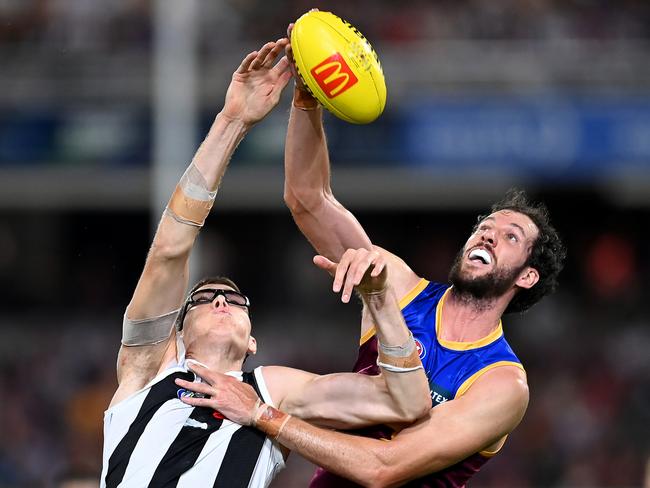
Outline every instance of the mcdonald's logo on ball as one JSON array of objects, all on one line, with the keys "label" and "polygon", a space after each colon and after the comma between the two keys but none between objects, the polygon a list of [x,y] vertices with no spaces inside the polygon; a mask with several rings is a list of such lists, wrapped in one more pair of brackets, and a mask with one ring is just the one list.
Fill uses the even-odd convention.
[{"label": "mcdonald's logo on ball", "polygon": [[321,63],[313,68],[310,71],[315,80],[328,98],[333,98],[343,93],[357,83],[358,79],[352,71],[341,54],[337,53],[326,59]]}]

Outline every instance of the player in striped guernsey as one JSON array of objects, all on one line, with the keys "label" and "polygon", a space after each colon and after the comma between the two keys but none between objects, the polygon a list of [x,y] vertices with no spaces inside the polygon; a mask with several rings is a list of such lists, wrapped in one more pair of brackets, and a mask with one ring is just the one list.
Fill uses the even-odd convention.
[{"label": "player in striped guernsey", "polygon": [[[503,445],[507,435],[520,423],[528,403],[528,388],[524,369],[503,336],[501,317],[505,312],[523,312],[554,289],[565,255],[565,250],[543,207],[530,204],[523,193],[513,192],[493,207],[489,215],[481,218],[459,254],[450,274],[452,286],[426,281],[394,254],[372,245],[361,225],[332,195],[328,152],[322,122],[322,109],[302,86],[297,77],[285,148],[285,199],[299,227],[319,253],[333,260],[346,262],[346,248],[364,248],[376,251],[385,258],[407,325],[415,336],[429,382],[433,407],[426,418],[396,434],[393,429],[382,427],[365,432],[369,438],[322,430],[293,419],[288,422],[280,437],[283,444],[298,451],[314,462],[355,482],[348,482],[324,470],[319,470],[312,481],[311,487],[340,487],[361,484],[375,486],[463,486]],[[377,344],[373,319],[364,306],[359,354],[355,370],[368,375],[376,372]],[[243,404],[238,407],[245,412],[251,406]],[[376,440],[393,438],[389,443]]]},{"label": "player in striped guernsey", "polygon": [[[410,422],[428,411],[428,387],[414,341],[404,323],[381,256],[364,250],[351,251],[352,265],[344,269],[320,255],[314,259],[318,266],[337,275],[341,286],[357,287],[377,323],[383,349],[382,375],[370,377],[347,373],[320,376],[289,368],[275,366],[260,368],[249,374],[241,371],[246,355],[256,353],[257,345],[251,333],[248,298],[228,278],[213,278],[198,282],[184,301],[188,280],[188,261],[193,244],[209,212],[230,157],[246,132],[277,105],[280,95],[291,76],[286,57],[275,63],[288,41],[281,38],[248,55],[233,75],[222,110],[196,155],[174,191],[157,230],[141,276],[126,311],[117,367],[118,387],[104,418],[104,445],[101,487],[223,486],[228,487],[265,487],[284,464],[284,454],[276,440],[288,418],[273,406],[328,427],[356,427],[381,422]],[[268,436],[232,421],[202,404],[215,395],[228,399],[243,384],[250,385],[255,402],[253,422],[269,431]],[[194,373],[208,370],[225,374],[219,381],[202,380]]]}]

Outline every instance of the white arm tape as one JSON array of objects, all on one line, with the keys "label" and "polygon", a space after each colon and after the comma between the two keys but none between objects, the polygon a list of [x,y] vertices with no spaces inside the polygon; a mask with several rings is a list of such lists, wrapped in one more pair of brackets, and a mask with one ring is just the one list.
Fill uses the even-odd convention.
[{"label": "white arm tape", "polygon": [[403,373],[415,371],[420,369],[424,369],[422,365],[417,366],[413,367],[399,367],[377,361],[377,365],[383,368],[388,371],[395,373]]},{"label": "white arm tape", "polygon": [[157,317],[142,319],[128,319],[125,312],[123,323],[123,327],[122,344],[126,346],[137,346],[154,345],[163,342],[169,338],[173,328],[180,309],[176,309],[166,314]]},{"label": "white arm tape", "polygon": [[181,178],[179,184],[185,195],[196,200],[205,201],[214,201],[218,190],[211,191],[208,187],[208,183],[203,175],[193,162],[192,162]]}]

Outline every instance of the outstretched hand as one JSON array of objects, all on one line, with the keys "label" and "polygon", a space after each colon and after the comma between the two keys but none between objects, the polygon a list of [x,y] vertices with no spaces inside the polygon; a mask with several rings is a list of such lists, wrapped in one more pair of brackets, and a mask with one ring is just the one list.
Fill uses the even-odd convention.
[{"label": "outstretched hand", "polygon": [[387,285],[387,275],[386,262],[383,256],[377,251],[371,251],[363,249],[348,249],[343,255],[339,263],[334,262],[323,256],[319,255],[315,256],[313,260],[315,265],[331,274],[334,278],[333,289],[335,293],[342,292],[341,300],[345,303],[349,302],[352,291],[355,287],[360,294],[372,294],[384,291]]},{"label": "outstretched hand", "polygon": [[291,72],[288,59],[284,56],[276,63],[276,59],[289,43],[288,38],[282,38],[275,42],[266,43],[260,50],[249,53],[243,60],[239,67],[234,73],[228,89],[222,114],[232,119],[239,120],[248,125],[252,125],[263,119],[278,103],[282,91],[286,86],[291,77]]},{"label": "outstretched hand", "polygon": [[249,385],[227,375],[213,371],[193,361],[187,363],[188,368],[203,380],[203,383],[191,382],[180,379],[175,380],[177,385],[189,391],[202,394],[205,398],[186,396],[180,398],[183,403],[197,407],[206,407],[216,410],[226,418],[241,425],[253,425],[257,403],[259,398],[254,389]]}]

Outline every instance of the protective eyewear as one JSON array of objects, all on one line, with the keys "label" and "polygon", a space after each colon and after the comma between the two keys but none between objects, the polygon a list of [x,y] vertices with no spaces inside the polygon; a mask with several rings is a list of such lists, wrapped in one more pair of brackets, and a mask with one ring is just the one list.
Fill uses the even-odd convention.
[{"label": "protective eyewear", "polygon": [[198,305],[211,303],[219,296],[223,296],[226,302],[231,305],[236,305],[248,308],[250,307],[250,302],[247,296],[233,290],[223,289],[209,289],[205,288],[196,291],[191,294],[187,302],[188,310]]},{"label": "protective eyewear", "polygon": [[182,330],[184,319],[188,311],[197,306],[211,303],[219,296],[223,296],[226,303],[243,307],[250,313],[250,301],[247,296],[233,290],[225,289],[220,289],[202,288],[204,289],[197,290],[190,294],[186,302],[178,319],[178,330]]}]

